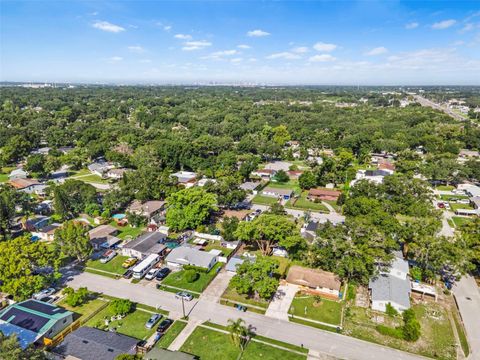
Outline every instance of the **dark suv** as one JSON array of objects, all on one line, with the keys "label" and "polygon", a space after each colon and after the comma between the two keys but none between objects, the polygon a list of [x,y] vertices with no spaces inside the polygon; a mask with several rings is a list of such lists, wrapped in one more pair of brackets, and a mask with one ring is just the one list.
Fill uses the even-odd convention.
[{"label": "dark suv", "polygon": [[161,269],[160,269],[156,276],[156,280],[160,281],[164,279],[170,272],[170,269],[166,267],[165,267]]},{"label": "dark suv", "polygon": [[157,329],[157,332],[160,333],[164,333],[170,326],[173,322],[173,320],[169,319],[164,319],[159,325]]}]

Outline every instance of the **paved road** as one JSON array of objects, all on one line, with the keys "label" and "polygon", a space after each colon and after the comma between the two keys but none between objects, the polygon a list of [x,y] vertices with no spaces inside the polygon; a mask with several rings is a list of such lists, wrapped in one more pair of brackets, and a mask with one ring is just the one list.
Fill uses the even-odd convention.
[{"label": "paved road", "polygon": [[422,106],[425,106],[433,108],[442,111],[459,121],[463,121],[467,120],[467,117],[452,111],[452,110],[445,106],[443,106],[423,97],[419,95],[414,95],[415,100],[419,102]]},{"label": "paved road", "polygon": [[[240,313],[232,307],[228,307],[206,299],[202,299],[186,303],[186,311],[192,321],[205,321],[209,320],[223,325],[227,324],[228,319],[241,317],[249,324],[253,326],[258,334],[282,341],[300,346],[301,345],[320,353],[344,359],[369,360],[387,359],[392,360],[404,360],[425,359],[418,356],[349,337],[278,319],[271,318],[260,314],[252,313]],[[100,292],[116,297],[125,298],[151,306],[159,306],[163,309],[170,311],[171,317],[179,317],[182,311],[181,306],[181,301],[175,299],[174,294],[155,289],[155,282],[134,284],[119,280],[115,281],[102,276],[89,273],[71,274],[67,282],[68,285],[77,288],[84,286],[93,291]]]},{"label": "paved road", "polygon": [[473,277],[471,276],[464,276],[461,280],[456,283],[453,290],[465,327],[471,350],[471,354],[468,359],[475,360],[480,360],[480,291]]}]

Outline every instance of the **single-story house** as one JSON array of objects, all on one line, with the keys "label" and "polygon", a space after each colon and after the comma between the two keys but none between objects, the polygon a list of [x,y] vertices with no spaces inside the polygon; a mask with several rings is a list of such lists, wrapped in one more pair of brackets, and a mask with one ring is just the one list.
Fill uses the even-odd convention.
[{"label": "single-story house", "polygon": [[172,177],[176,177],[178,181],[178,183],[182,184],[187,188],[191,187],[195,185],[197,173],[193,172],[184,171],[180,171],[175,173],[171,174]]},{"label": "single-story house", "polygon": [[235,217],[240,221],[244,220],[247,216],[249,214],[250,210],[224,210],[223,213],[223,218],[228,217]]},{"label": "single-story house", "polygon": [[337,201],[340,195],[341,195],[341,191],[329,189],[316,188],[314,189],[310,189],[306,198],[312,201],[318,200],[323,201]]},{"label": "single-story house", "polygon": [[26,231],[32,232],[37,231],[42,228],[48,225],[49,221],[50,221],[50,217],[41,215],[36,215],[31,218],[27,219],[23,226]]},{"label": "single-story house", "polygon": [[480,196],[475,196],[470,198],[470,203],[474,208],[478,210],[479,208],[480,210]]},{"label": "single-story house", "polygon": [[61,344],[52,349],[52,353],[60,356],[64,359],[99,360],[114,360],[119,354],[126,354],[135,355],[137,346],[139,340],[132,337],[117,333],[118,332],[105,331],[98,329],[84,326],[79,328],[66,336]]},{"label": "single-story house", "polygon": [[371,279],[370,278],[369,286],[371,302],[371,306],[373,310],[385,312],[386,310],[386,305],[389,303],[399,312],[410,308],[410,301],[411,285],[408,278],[409,270],[408,262],[403,259],[401,254],[397,253],[388,271],[381,271],[380,274]]},{"label": "single-story house", "polygon": [[475,185],[468,185],[470,186],[465,186],[464,191],[469,195],[467,196],[474,197],[480,197],[480,187]]},{"label": "single-story house", "polygon": [[109,248],[113,246],[121,241],[120,239],[115,236],[119,233],[118,229],[110,225],[101,225],[89,231],[88,233],[91,243],[95,250],[99,250],[103,248]]},{"label": "single-story house", "polygon": [[41,228],[36,231],[32,231],[32,236],[39,238],[40,240],[47,241],[53,241],[54,239],[54,235],[57,229],[61,227],[61,224],[57,223],[53,223]]},{"label": "single-story house", "polygon": [[310,221],[306,226],[302,227],[301,232],[302,237],[308,240],[315,240],[317,236],[317,233],[316,233],[320,223],[317,221]]},{"label": "single-story house", "polygon": [[185,246],[181,246],[173,249],[166,257],[166,261],[169,266],[176,267],[180,267],[184,265],[191,265],[208,269],[209,271],[217,262],[217,256],[213,254],[207,252],[201,251],[191,247]]},{"label": "single-story house", "polygon": [[23,168],[17,168],[10,172],[9,176],[9,180],[22,179],[26,179],[28,176],[29,175],[27,171],[23,170]]},{"label": "single-story house", "polygon": [[383,180],[385,176],[393,175],[394,171],[386,169],[378,169],[376,170],[358,170],[356,176],[356,178],[349,184],[353,187],[358,181],[362,180],[366,180],[374,183],[379,184],[383,183]]},{"label": "single-story house", "polygon": [[144,360],[194,360],[198,359],[197,356],[179,351],[173,351],[156,347],[154,347],[144,356]]},{"label": "single-story house", "polygon": [[303,173],[303,171],[299,170],[291,170],[287,171],[287,174],[291,180],[297,180]]},{"label": "single-story house", "polygon": [[125,173],[129,171],[129,169],[121,168],[117,168],[119,169],[110,169],[105,172],[104,175],[106,178],[118,180],[122,179]]},{"label": "single-story house", "polygon": [[104,174],[109,170],[114,168],[115,166],[111,163],[104,160],[98,160],[87,166],[88,170],[92,173],[99,176],[103,177]]},{"label": "single-story house", "polygon": [[271,169],[261,169],[259,170],[254,171],[250,174],[253,176],[261,177],[263,179],[269,179],[273,177],[276,173],[278,171]]},{"label": "single-story house", "polygon": [[205,177],[197,181],[196,185],[200,187],[206,186],[204,185],[209,182],[213,183],[217,183],[217,180],[214,179],[206,178]]},{"label": "single-story house", "polygon": [[31,151],[30,154],[47,155],[48,155],[51,149],[52,148],[47,147],[43,147]]},{"label": "single-story house", "polygon": [[159,255],[163,257],[167,251],[167,247],[164,243],[167,238],[165,234],[158,232],[145,232],[133,240],[124,245],[122,249],[122,254],[125,256],[135,257],[142,260],[152,254]]},{"label": "single-story house", "polygon": [[134,200],[127,209],[127,213],[128,212],[139,215],[144,217],[148,220],[152,219],[155,215],[161,215],[165,210],[165,201],[154,200],[142,202],[138,200]]},{"label": "single-story house", "polygon": [[293,164],[291,162],[283,161],[273,161],[268,163],[267,163],[264,168],[267,169],[278,171],[280,170],[287,171],[288,171]]},{"label": "single-story house", "polygon": [[31,299],[13,304],[0,312],[0,332],[7,336],[16,334],[19,340],[21,348],[25,348],[29,345],[34,343],[43,344],[44,339],[51,339],[73,322],[73,313],[59,306],[36,300]]},{"label": "single-story house", "polygon": [[258,191],[257,190],[257,189],[261,183],[260,181],[252,181],[250,182],[245,182],[240,185],[239,188],[245,191],[250,193],[250,192],[256,195]]},{"label": "single-story house", "polygon": [[301,286],[308,289],[308,291],[333,297],[338,298],[340,294],[341,282],[338,276],[333,273],[317,269],[312,269],[294,265],[290,267],[286,280],[289,283]]},{"label": "single-story house", "polygon": [[262,195],[273,197],[280,198],[287,200],[291,198],[293,194],[293,190],[291,189],[286,189],[269,187],[265,187],[262,191]]},{"label": "single-story house", "polygon": [[9,182],[14,188],[18,190],[26,193],[31,194],[43,195],[46,187],[48,186],[44,184],[43,184],[38,181],[34,179],[24,179],[20,178],[18,179],[14,179]]}]

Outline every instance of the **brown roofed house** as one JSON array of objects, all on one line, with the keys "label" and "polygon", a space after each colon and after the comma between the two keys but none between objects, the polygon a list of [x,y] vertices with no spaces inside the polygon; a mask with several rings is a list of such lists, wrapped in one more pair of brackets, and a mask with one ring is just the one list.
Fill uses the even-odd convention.
[{"label": "brown roofed house", "polygon": [[341,281],[335,274],[317,269],[311,269],[295,265],[290,267],[286,280],[289,283],[301,286],[301,287],[308,288],[308,292],[316,293],[328,296],[334,298],[338,298],[341,287]]},{"label": "brown roofed house", "polygon": [[115,236],[118,234],[118,229],[110,225],[101,225],[89,231],[88,233],[91,242],[94,249],[98,250],[102,248],[108,248],[112,246],[121,241],[120,239]]},{"label": "brown roofed house", "polygon": [[314,201],[314,200],[329,201],[337,201],[339,196],[341,195],[341,191],[329,189],[325,189],[317,188],[315,189],[310,189],[307,196],[307,199]]},{"label": "brown roofed house", "polygon": [[150,219],[164,210],[165,202],[163,201],[155,200],[143,202],[143,203],[135,199],[130,205],[127,210],[128,212],[142,216],[148,219]]}]

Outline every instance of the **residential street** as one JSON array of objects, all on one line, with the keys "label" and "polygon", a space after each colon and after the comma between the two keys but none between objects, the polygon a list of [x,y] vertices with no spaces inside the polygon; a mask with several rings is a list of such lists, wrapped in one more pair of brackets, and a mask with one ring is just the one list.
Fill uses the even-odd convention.
[{"label": "residential street", "polygon": [[480,290],[472,276],[465,276],[458,282],[457,282],[453,288],[453,292],[455,296],[465,327],[470,346],[470,351],[471,353],[468,359],[475,360],[480,360]]},{"label": "residential street", "polygon": [[[396,360],[406,360],[421,359],[422,357],[349,337],[278,319],[272,318],[259,314],[249,312],[241,313],[231,307],[223,306],[206,298],[185,303],[186,311],[191,321],[210,321],[224,325],[227,324],[228,319],[241,317],[249,324],[253,326],[258,334],[278,340],[308,348],[319,353],[333,356],[344,359],[367,360],[381,359]],[[67,284],[73,288],[86,287],[90,290],[122,298],[128,298],[133,301],[156,307],[170,311],[172,317],[177,318],[182,316],[182,308],[181,301],[176,299],[173,293],[157,290],[154,282],[135,284],[124,281],[108,279],[102,276],[89,273],[69,274],[69,280]]]}]

